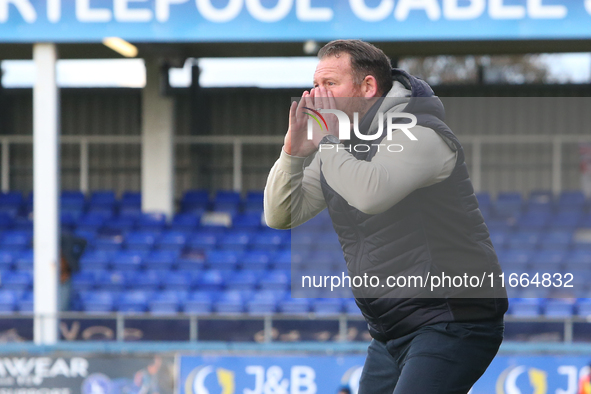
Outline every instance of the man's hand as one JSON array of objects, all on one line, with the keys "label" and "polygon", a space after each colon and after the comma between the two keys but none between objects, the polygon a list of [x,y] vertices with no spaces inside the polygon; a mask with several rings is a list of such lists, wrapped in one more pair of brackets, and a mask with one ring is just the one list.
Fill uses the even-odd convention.
[{"label": "man's hand", "polygon": [[322,109],[336,109],[334,97],[331,92],[322,87],[319,87],[303,93],[299,104],[294,101],[290,106],[288,131],[285,137],[283,150],[288,154],[292,156],[307,157],[317,150],[319,142],[325,135],[330,134],[338,135],[338,121],[335,115],[329,114],[324,114],[323,116],[327,123],[328,127],[323,124],[322,129],[314,120],[312,131],[312,139],[308,139],[307,125],[309,117],[305,112],[310,112],[303,107],[311,108],[315,110]]}]

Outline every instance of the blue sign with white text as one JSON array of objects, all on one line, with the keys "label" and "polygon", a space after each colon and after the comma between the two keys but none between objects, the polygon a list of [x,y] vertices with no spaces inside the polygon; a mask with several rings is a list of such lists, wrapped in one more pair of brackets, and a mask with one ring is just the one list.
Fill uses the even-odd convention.
[{"label": "blue sign with white text", "polygon": [[[266,357],[259,356],[209,357],[181,356],[180,361],[180,371],[177,389],[179,394],[319,394],[336,394],[339,388],[345,386],[349,387],[353,394],[357,394],[359,380],[365,356],[304,356],[292,357],[288,356]],[[590,373],[588,365],[591,357],[573,356],[498,356],[483,376],[473,387],[469,394],[577,394],[579,381],[582,375]]]},{"label": "blue sign with white text", "polygon": [[591,0],[259,0],[0,0],[0,42],[100,42],[106,37],[118,37],[134,42],[233,42],[328,40],[339,38],[358,38],[373,41],[541,39],[578,39],[591,38]]}]

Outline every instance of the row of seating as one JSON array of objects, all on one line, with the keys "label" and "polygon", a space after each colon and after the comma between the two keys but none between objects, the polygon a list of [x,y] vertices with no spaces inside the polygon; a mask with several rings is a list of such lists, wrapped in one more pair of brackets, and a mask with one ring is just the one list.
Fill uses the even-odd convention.
[{"label": "row of seating", "polygon": [[591,298],[552,298],[548,299],[542,298],[518,298],[509,300],[510,307],[508,313],[513,316],[518,317],[529,317],[533,318],[543,316],[553,318],[568,318],[572,316],[587,317],[591,316]]}]

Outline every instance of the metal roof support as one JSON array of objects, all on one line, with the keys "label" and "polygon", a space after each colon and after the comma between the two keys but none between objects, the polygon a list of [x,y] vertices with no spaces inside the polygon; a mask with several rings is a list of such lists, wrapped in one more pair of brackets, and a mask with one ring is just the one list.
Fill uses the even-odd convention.
[{"label": "metal roof support", "polygon": [[56,344],[58,337],[57,317],[58,301],[58,278],[60,266],[59,253],[59,179],[60,167],[59,163],[60,103],[56,77],[56,64],[58,56],[55,44],[47,43],[34,44],[33,54],[36,70],[36,78],[33,94],[33,152],[34,228],[34,310],[35,314],[34,329],[34,340],[36,344]]}]

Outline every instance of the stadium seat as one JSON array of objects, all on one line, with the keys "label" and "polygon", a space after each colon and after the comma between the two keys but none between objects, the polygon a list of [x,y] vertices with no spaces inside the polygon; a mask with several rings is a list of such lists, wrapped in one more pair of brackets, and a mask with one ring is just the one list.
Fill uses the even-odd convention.
[{"label": "stadium seat", "polygon": [[253,315],[265,315],[274,313],[277,309],[277,303],[285,298],[285,292],[265,291],[260,291],[255,293],[254,293],[253,297],[246,303],[246,310],[248,314]]},{"label": "stadium seat", "polygon": [[246,196],[243,208],[245,212],[263,212],[263,203],[264,195],[263,191],[249,191]]},{"label": "stadium seat", "polygon": [[2,236],[0,243],[0,248],[7,249],[14,251],[21,251],[31,247],[31,243],[32,239],[31,233],[27,231],[14,231],[10,230],[5,232]]},{"label": "stadium seat", "polygon": [[187,237],[186,233],[178,231],[167,231],[162,234],[157,240],[156,244],[156,248],[163,251],[168,251],[181,252],[184,248],[187,242]]},{"label": "stadium seat", "polygon": [[19,252],[15,251],[5,250],[0,250],[0,271],[3,271],[12,270],[14,261]]},{"label": "stadium seat", "polygon": [[205,190],[190,190],[184,193],[181,203],[181,208],[183,212],[201,212],[209,209],[210,198],[209,197],[209,192]]},{"label": "stadium seat", "polygon": [[213,210],[216,211],[237,212],[239,209],[241,200],[240,193],[232,191],[222,190],[218,190],[215,196],[213,204]]},{"label": "stadium seat", "polygon": [[579,212],[559,212],[552,216],[549,222],[550,229],[559,230],[564,230],[571,231],[579,225],[582,221],[582,217],[583,215]]},{"label": "stadium seat", "polygon": [[535,317],[540,316],[542,307],[542,301],[538,298],[517,298],[519,299],[514,299],[509,302],[511,315],[517,317]]},{"label": "stadium seat", "polygon": [[34,257],[33,250],[29,249],[21,252],[16,257],[14,263],[14,269],[18,271],[28,271],[32,272],[34,267]]},{"label": "stadium seat", "polygon": [[183,312],[187,314],[208,314],[212,312],[213,308],[213,301],[217,298],[216,293],[212,292],[201,291],[197,291],[193,293],[190,293],[187,299],[183,303]]},{"label": "stadium seat", "polygon": [[145,255],[140,252],[134,251],[122,251],[113,256],[111,261],[111,265],[115,271],[116,270],[127,271],[132,270],[132,271],[141,269],[142,265],[143,259]]},{"label": "stadium seat", "polygon": [[130,286],[133,290],[142,291],[155,291],[159,289],[164,279],[164,275],[160,274],[160,271],[149,270],[147,271],[139,271],[135,273],[130,282]]},{"label": "stadium seat", "polygon": [[114,307],[114,298],[112,292],[102,291],[98,291],[92,292],[85,293],[81,296],[81,300],[82,306],[83,311],[90,313],[108,313],[113,311]]},{"label": "stadium seat", "polygon": [[137,219],[136,217],[128,216],[118,216],[120,217],[113,218],[106,220],[106,221],[101,229],[101,233],[108,235],[125,235],[131,232],[135,228]]},{"label": "stadium seat", "polygon": [[148,302],[151,297],[151,292],[149,291],[134,290],[123,293],[119,299],[117,305],[117,311],[124,313],[142,313],[147,311],[148,307]]},{"label": "stadium seat", "polygon": [[21,298],[17,300],[16,307],[19,313],[24,314],[30,314],[34,312],[34,306],[33,293],[31,292],[25,292]]},{"label": "stadium seat", "polygon": [[137,210],[141,210],[141,204],[142,200],[140,192],[132,192],[128,191],[128,192],[123,193],[122,197],[120,201],[120,209],[123,210],[130,209]]},{"label": "stadium seat", "polygon": [[290,285],[290,278],[289,271],[284,271],[279,270],[273,271],[267,273],[260,279],[259,284],[261,290],[282,291],[288,290]]},{"label": "stadium seat", "polygon": [[113,252],[117,252],[121,250],[123,245],[124,238],[120,235],[116,235],[114,236],[99,236],[94,239],[92,245],[96,251]]},{"label": "stadium seat", "polygon": [[216,302],[214,302],[214,309],[216,313],[223,314],[234,314],[241,313],[245,312],[245,308],[246,304],[252,297],[254,293],[251,291],[236,291],[230,290],[222,293]]},{"label": "stadium seat", "polygon": [[187,248],[191,249],[195,249],[205,251],[209,251],[215,249],[217,242],[217,238],[219,237],[214,234],[198,233],[191,236],[187,243]]},{"label": "stadium seat", "polygon": [[78,291],[88,291],[93,290],[97,281],[97,273],[102,271],[80,271],[72,274],[71,283],[72,289],[77,292]]},{"label": "stadium seat", "polygon": [[15,311],[17,298],[15,292],[10,290],[2,289],[0,292],[0,313],[3,314],[11,313]]},{"label": "stadium seat", "polygon": [[323,299],[317,299],[312,302],[312,311],[318,315],[337,315],[343,312],[343,304],[341,298],[327,298]]},{"label": "stadium seat", "polygon": [[220,270],[233,270],[237,268],[239,260],[241,253],[233,251],[222,251],[216,250],[208,253],[206,259],[207,264],[210,268]]},{"label": "stadium seat", "polygon": [[211,269],[206,271],[198,278],[197,283],[196,289],[203,291],[218,291],[222,290],[225,284],[225,279],[221,272],[216,270]]},{"label": "stadium seat", "polygon": [[77,231],[83,230],[95,233],[102,227],[110,216],[103,213],[94,212],[96,213],[89,213],[83,216],[78,222]]},{"label": "stadium seat", "polygon": [[308,314],[310,311],[310,303],[308,299],[302,298],[288,298],[288,299],[281,301],[278,308],[280,312],[284,314],[291,315]]},{"label": "stadium seat", "polygon": [[5,213],[0,212],[0,231],[5,231],[11,229],[14,223],[14,219],[7,214]]},{"label": "stadium seat", "polygon": [[148,251],[152,250],[154,246],[156,241],[157,235],[153,232],[141,231],[143,232],[133,232],[128,234],[125,241],[127,249],[133,251]]},{"label": "stadium seat", "polygon": [[533,231],[520,231],[515,233],[510,236],[507,242],[507,249],[517,249],[521,250],[526,249],[533,250],[537,247],[540,237],[540,233]]},{"label": "stadium seat", "polygon": [[91,194],[89,202],[89,210],[100,208],[106,208],[112,210],[114,207],[115,209],[116,201],[115,195],[113,191],[96,191]]},{"label": "stadium seat", "polygon": [[201,219],[201,215],[196,213],[180,213],[175,215],[172,221],[170,226],[171,230],[184,233],[190,233],[194,231],[198,228]]},{"label": "stadium seat", "polygon": [[241,252],[246,250],[250,243],[251,239],[251,233],[246,231],[233,231],[228,233],[221,237],[219,241],[218,248],[224,251],[234,251]]},{"label": "stadium seat", "polygon": [[540,238],[539,246],[542,250],[557,251],[566,251],[570,246],[572,242],[572,231],[557,230],[553,230],[542,234]]},{"label": "stadium seat", "polygon": [[360,316],[361,312],[354,299],[346,299],[344,303],[344,308],[345,312],[347,315],[356,316]]},{"label": "stadium seat", "polygon": [[582,191],[578,190],[573,191],[562,191],[559,197],[558,202],[558,207],[582,208],[585,204],[585,197]]},{"label": "stadium seat", "polygon": [[271,257],[271,252],[257,250],[247,252],[241,256],[240,261],[240,266],[244,269],[252,271],[264,271],[268,268]]},{"label": "stadium seat", "polygon": [[539,231],[545,229],[550,221],[551,214],[549,210],[546,212],[528,212],[520,217],[518,220],[517,225],[520,231]]},{"label": "stadium seat", "polygon": [[178,313],[183,302],[187,297],[187,292],[176,291],[174,290],[169,290],[156,293],[153,298],[149,301],[148,306],[150,313],[160,315],[169,315]]},{"label": "stadium seat", "polygon": [[499,262],[501,267],[523,272],[526,270],[532,256],[532,252],[529,250],[509,250],[505,251],[501,251],[497,252]]},{"label": "stadium seat", "polygon": [[576,305],[576,309],[577,315],[581,317],[588,318],[591,314],[591,298],[581,298],[577,300]]},{"label": "stadium seat", "polygon": [[144,265],[146,269],[155,270],[169,270],[176,266],[176,262],[180,255],[180,251],[168,250],[159,250],[153,251],[144,259]]},{"label": "stadium seat", "polygon": [[113,292],[121,292],[125,290],[128,285],[131,281],[130,279],[129,272],[125,271],[104,271],[96,276],[95,280],[97,290]]},{"label": "stadium seat", "polygon": [[27,291],[31,289],[33,284],[33,277],[31,272],[6,272],[2,278],[2,282],[1,287],[6,290],[21,291]]},{"label": "stadium seat", "polygon": [[159,233],[163,231],[166,226],[166,215],[161,213],[143,213],[138,219],[136,223],[136,227],[139,231],[148,232]]},{"label": "stadium seat", "polygon": [[186,271],[178,271],[174,272],[168,272],[162,276],[162,285],[165,290],[187,291],[191,290],[193,280],[190,272]]},{"label": "stadium seat", "polygon": [[254,250],[273,251],[277,251],[282,247],[289,244],[289,235],[286,231],[272,230],[267,230],[255,234],[252,240],[252,247]]},{"label": "stadium seat", "polygon": [[81,269],[86,271],[91,270],[107,270],[113,257],[115,253],[111,252],[101,251],[86,251],[81,258],[79,264]]},{"label": "stadium seat", "polygon": [[498,195],[493,207],[492,214],[497,218],[516,218],[520,215],[523,203],[521,195],[519,193],[511,192],[503,192]]},{"label": "stadium seat", "polygon": [[176,261],[177,269],[182,270],[192,271],[197,270],[203,270],[205,266],[205,253],[198,251],[190,251],[182,254]]},{"label": "stadium seat", "polygon": [[554,273],[559,272],[562,268],[562,264],[565,258],[566,253],[562,251],[557,251],[544,250],[535,252],[531,259],[531,264],[534,271],[550,273]]},{"label": "stadium seat", "polygon": [[545,305],[544,312],[544,316],[551,318],[570,318],[574,314],[575,308],[576,299],[560,298],[562,299],[551,299],[547,300]]},{"label": "stadium seat", "polygon": [[247,290],[254,290],[257,284],[258,280],[258,276],[255,272],[249,271],[240,271],[232,273],[229,277],[226,283],[226,289],[231,291],[234,290],[242,291]]}]

